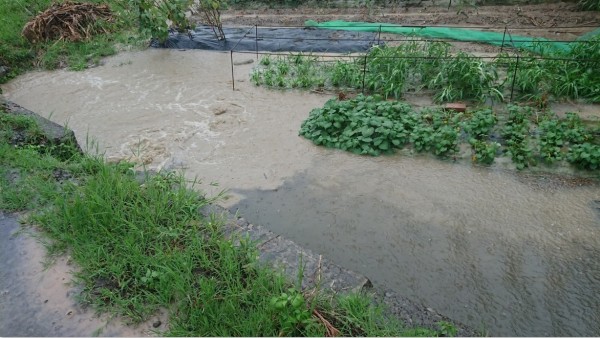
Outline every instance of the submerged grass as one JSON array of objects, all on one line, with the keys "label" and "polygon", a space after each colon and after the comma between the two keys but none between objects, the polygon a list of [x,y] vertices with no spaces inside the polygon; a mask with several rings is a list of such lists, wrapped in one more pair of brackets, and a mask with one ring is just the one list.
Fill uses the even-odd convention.
[{"label": "submerged grass", "polygon": [[74,150],[71,157],[60,159],[52,156],[51,147],[38,147],[41,137],[36,124],[26,118],[13,116],[0,111],[0,210],[24,210],[30,212],[29,220],[50,237],[49,252],[54,255],[68,253],[80,268],[74,279],[83,286],[82,300],[100,310],[121,315],[133,322],[145,321],[159,308],[168,309],[170,316],[169,331],[161,334],[172,336],[323,336],[335,331],[344,336],[356,335],[365,336],[438,335],[439,331],[424,329],[406,329],[396,320],[385,315],[381,307],[374,306],[371,298],[362,294],[335,296],[316,291],[304,292],[293,285],[280,274],[258,263],[256,246],[244,238],[225,238],[222,221],[213,216],[205,217],[198,210],[212,201],[193,189],[193,184],[174,172],[140,176],[128,163],[108,164],[101,158],[81,154]]}]

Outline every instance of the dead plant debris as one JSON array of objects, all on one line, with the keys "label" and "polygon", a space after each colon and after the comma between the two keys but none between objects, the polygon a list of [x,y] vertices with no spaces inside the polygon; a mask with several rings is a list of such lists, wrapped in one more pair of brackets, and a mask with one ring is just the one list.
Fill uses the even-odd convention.
[{"label": "dead plant debris", "polygon": [[106,29],[97,23],[102,20],[106,22],[111,22],[113,18],[110,8],[105,4],[100,5],[96,4],[67,1],[63,3],[55,3],[46,10],[35,17],[23,27],[22,35],[28,40],[33,43],[52,40],[58,40],[79,41],[89,39],[92,35],[102,33],[107,33]]}]

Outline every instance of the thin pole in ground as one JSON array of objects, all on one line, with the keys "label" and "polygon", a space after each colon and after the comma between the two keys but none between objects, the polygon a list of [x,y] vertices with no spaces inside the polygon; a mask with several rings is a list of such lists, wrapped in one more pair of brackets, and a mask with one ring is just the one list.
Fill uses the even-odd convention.
[{"label": "thin pole in ground", "polygon": [[511,88],[510,102],[512,103],[514,91],[515,84],[519,63],[520,58],[518,54],[517,56],[517,61],[516,59],[515,69],[513,75],[512,83]]},{"label": "thin pole in ground", "polygon": [[505,26],[503,35],[501,48],[500,53],[504,52],[503,51],[504,44],[505,42],[505,38],[507,30],[507,26]]},{"label": "thin pole in ground", "polygon": [[366,54],[365,55],[363,69],[362,86],[362,94],[366,93],[365,92],[365,83],[366,73],[367,63],[368,53]]},{"label": "thin pole in ground", "polygon": [[258,26],[259,25],[255,24],[255,46],[256,56],[257,62],[259,58],[258,49]]},{"label": "thin pole in ground", "polygon": [[377,45],[380,45],[381,36],[381,32],[382,26],[381,24],[379,25],[378,36]]},{"label": "thin pole in ground", "polygon": [[231,70],[232,86],[232,90],[235,91],[235,86],[234,69],[233,54],[233,50],[230,51]]}]

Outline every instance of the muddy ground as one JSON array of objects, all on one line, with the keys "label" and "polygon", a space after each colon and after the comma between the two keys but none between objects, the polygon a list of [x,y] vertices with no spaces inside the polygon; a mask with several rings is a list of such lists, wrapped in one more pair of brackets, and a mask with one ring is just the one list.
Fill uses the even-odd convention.
[{"label": "muddy ground", "polygon": [[326,21],[333,20],[360,21],[401,24],[402,25],[454,26],[474,28],[476,27],[503,31],[505,27],[509,28],[513,34],[518,34],[549,38],[559,40],[572,40],[582,34],[600,26],[600,12],[578,11],[575,3],[555,3],[520,6],[492,6],[468,7],[462,8],[441,6],[376,8],[370,11],[366,8],[322,8],[318,9],[306,7],[283,9],[271,9],[267,8],[226,11],[223,16],[224,25],[294,26],[303,26],[306,20]]}]

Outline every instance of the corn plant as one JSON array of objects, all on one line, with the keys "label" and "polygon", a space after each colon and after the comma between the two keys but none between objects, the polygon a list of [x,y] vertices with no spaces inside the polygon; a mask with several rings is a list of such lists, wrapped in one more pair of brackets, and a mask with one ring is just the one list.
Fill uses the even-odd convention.
[{"label": "corn plant", "polygon": [[360,89],[362,85],[362,78],[363,70],[359,63],[355,61],[347,62],[349,61],[336,61],[334,65],[330,70],[330,77],[332,86],[337,87],[347,88]]},{"label": "corn plant", "polygon": [[471,56],[463,52],[459,52],[456,56],[442,63],[438,74],[427,83],[427,87],[438,90],[433,98],[439,102],[449,102],[459,100],[475,100],[481,102],[489,98],[501,101],[504,99],[501,89],[497,82],[499,78],[496,69],[492,65]]},{"label": "corn plant", "polygon": [[405,56],[402,48],[391,48],[376,46],[368,53],[368,63],[367,72],[365,80],[365,88],[371,92],[376,93],[380,93],[386,98],[390,97],[397,98],[402,97],[404,90],[407,77],[411,67],[411,60]]}]

